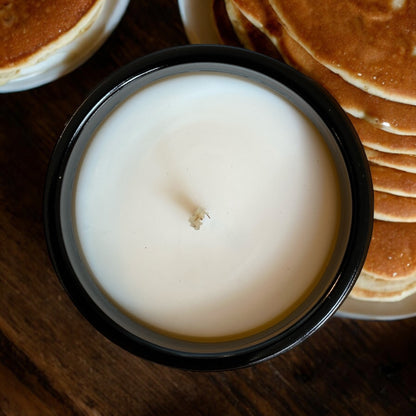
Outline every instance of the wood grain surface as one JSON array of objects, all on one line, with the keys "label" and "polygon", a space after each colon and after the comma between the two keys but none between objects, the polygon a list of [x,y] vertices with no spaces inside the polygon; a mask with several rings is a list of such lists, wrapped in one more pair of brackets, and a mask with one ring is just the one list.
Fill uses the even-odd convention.
[{"label": "wood grain surface", "polygon": [[60,285],[49,261],[43,234],[42,213],[43,185],[48,162],[55,143],[71,114],[96,85],[114,70],[138,57],[163,48],[187,43],[175,0],[132,0],[123,20],[104,46],[85,64],[70,74],[50,84],[28,91],[0,95],[0,415],[14,416],[85,415],[159,415],[367,415],[416,415],[416,319],[387,322],[346,320],[334,317],[321,329],[302,344],[284,355],[246,369],[222,372],[191,372],[173,369],[151,363],[131,355],[110,342],[96,331],[77,311]]}]

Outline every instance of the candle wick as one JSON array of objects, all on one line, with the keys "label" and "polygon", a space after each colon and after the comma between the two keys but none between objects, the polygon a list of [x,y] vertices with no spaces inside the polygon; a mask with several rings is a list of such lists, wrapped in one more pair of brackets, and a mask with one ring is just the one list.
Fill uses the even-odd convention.
[{"label": "candle wick", "polygon": [[202,207],[197,207],[193,212],[190,218],[189,219],[190,224],[195,230],[199,230],[202,224],[205,217],[211,218],[204,208],[200,208]]}]

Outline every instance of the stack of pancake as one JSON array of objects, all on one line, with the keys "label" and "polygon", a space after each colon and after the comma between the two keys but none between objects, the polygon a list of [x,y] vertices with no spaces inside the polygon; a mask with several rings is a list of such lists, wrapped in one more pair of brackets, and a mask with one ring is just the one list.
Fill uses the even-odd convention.
[{"label": "stack of pancake", "polygon": [[21,70],[31,66],[43,60],[71,42],[88,29],[96,19],[102,7],[105,0],[57,0],[53,1],[45,0],[0,0],[0,85],[18,77]]},{"label": "stack of pancake", "polygon": [[318,3],[312,0],[214,0],[214,10],[218,31],[224,43],[234,45],[239,44],[247,48],[281,58],[287,63],[317,81],[333,95],[349,116],[359,135],[370,163],[374,189],[374,229],[369,251],[363,270],[351,294],[353,298],[377,301],[398,301],[416,292],[416,0],[345,0],[328,0]]}]

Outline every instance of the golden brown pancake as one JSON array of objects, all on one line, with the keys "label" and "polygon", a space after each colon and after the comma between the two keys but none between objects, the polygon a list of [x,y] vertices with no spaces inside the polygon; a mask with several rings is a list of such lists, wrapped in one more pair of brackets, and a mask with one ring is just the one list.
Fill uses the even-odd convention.
[{"label": "golden brown pancake", "polygon": [[213,5],[213,11],[215,22],[216,27],[219,37],[224,44],[232,46],[242,46],[236,34],[228,16],[224,0],[214,0]]},{"label": "golden brown pancake", "polygon": [[254,50],[255,48],[251,39],[252,36],[248,32],[249,25],[246,26],[245,22],[241,13],[231,0],[225,0],[225,5],[228,17],[234,29],[234,31],[241,44],[247,49]]},{"label": "golden brown pancake", "polygon": [[287,63],[317,81],[330,92],[346,112],[358,118],[366,120],[380,129],[398,134],[416,135],[416,106],[395,102],[371,95],[347,82],[314,59],[307,51],[288,35],[287,30],[281,30],[280,52]]},{"label": "golden brown pancake", "polygon": [[[269,3],[265,0],[229,0],[250,23],[268,37],[282,54],[286,62],[318,81],[332,93],[345,110],[350,112],[350,118],[358,133],[367,153],[369,160],[373,162],[371,168],[375,188],[374,195],[375,208],[374,233],[365,265],[351,296],[356,298],[369,300],[394,301],[400,300],[416,291],[416,197],[416,137],[413,133],[416,125],[415,107],[395,102],[371,95],[354,86],[337,75],[321,64],[279,26],[279,19],[270,12]],[[251,47],[258,48],[251,35],[254,29],[245,23],[240,15],[238,19],[241,28],[250,39]],[[287,2],[287,6],[291,8],[291,2]]]},{"label": "golden brown pancake", "polygon": [[358,134],[363,145],[373,149],[391,153],[399,154],[416,155],[416,136],[408,135],[407,136],[394,134],[376,128],[366,121],[350,116],[350,118]]},{"label": "golden brown pancake", "polygon": [[[345,75],[350,82],[357,83],[365,90],[379,91],[381,96],[396,97],[398,101],[405,102],[408,95],[413,96],[415,87],[414,80],[414,39],[411,35],[415,16],[415,0],[388,3],[380,0],[368,2],[357,0],[349,0],[345,2],[328,1],[316,8],[316,3],[309,0],[298,0],[287,2],[280,0],[271,0],[271,4],[291,36],[304,46],[314,57],[336,72]],[[400,7],[391,7],[391,5],[400,3]]]},{"label": "golden brown pancake", "polygon": [[411,173],[400,170],[378,165],[371,164],[370,169],[373,183],[373,187],[375,191],[385,192],[400,196],[411,197],[416,197],[416,174]]},{"label": "golden brown pancake", "polygon": [[[256,28],[264,33],[273,43],[288,64],[314,79],[327,89],[347,112],[356,117],[365,119],[381,129],[398,134],[416,135],[416,106],[399,103],[371,95],[347,82],[314,59],[301,45],[291,38],[279,22],[277,17],[267,0],[226,0],[233,3],[240,11]],[[245,36],[251,39],[250,32],[254,31],[246,25],[239,30],[246,30]],[[262,46],[258,41],[250,45],[250,49],[257,49]]]},{"label": "golden brown pancake", "polygon": [[378,220],[397,222],[416,222],[416,198],[398,196],[393,194],[376,191],[374,191],[374,218]]},{"label": "golden brown pancake", "polygon": [[354,286],[350,295],[352,298],[370,301],[388,301],[392,302],[399,301],[416,292],[416,277],[399,280],[390,280],[380,279],[370,276],[365,273],[362,273]]},{"label": "golden brown pancake", "polygon": [[374,223],[373,233],[367,257],[363,268],[363,272],[373,277],[389,280],[410,278],[416,276],[416,223],[412,223],[392,222],[375,220]]},{"label": "golden brown pancake", "polygon": [[360,0],[328,0],[318,3],[314,0],[270,0],[270,3],[290,36],[303,46],[316,60],[344,78],[348,82],[374,95],[394,101],[416,105],[416,40],[415,33],[416,11],[416,0],[391,1],[379,0],[364,1]]},{"label": "golden brown pancake", "polygon": [[246,18],[235,4],[233,0],[225,0],[225,4],[227,5],[227,11],[235,32],[239,38],[240,42],[245,48],[282,60],[282,57],[269,38]]},{"label": "golden brown pancake", "polygon": [[273,43],[275,47],[279,48],[282,27],[277,19],[275,14],[268,1],[269,0],[231,0],[249,22],[265,35]]},{"label": "golden brown pancake", "polygon": [[244,47],[251,50],[268,55],[277,59],[281,59],[280,54],[271,41],[264,33],[256,28],[241,12],[235,4],[233,0],[225,0],[226,9],[230,21],[239,40]]},{"label": "golden brown pancake", "polygon": [[410,155],[398,154],[383,152],[366,147],[365,148],[365,152],[367,157],[370,162],[377,165],[384,166],[405,171],[411,173],[416,173],[416,156]]},{"label": "golden brown pancake", "polygon": [[17,73],[20,68],[36,63],[63,46],[67,44],[88,27],[96,17],[103,4],[103,0],[76,0],[72,1],[62,0],[51,1],[47,0],[0,0],[0,76],[4,81]]}]

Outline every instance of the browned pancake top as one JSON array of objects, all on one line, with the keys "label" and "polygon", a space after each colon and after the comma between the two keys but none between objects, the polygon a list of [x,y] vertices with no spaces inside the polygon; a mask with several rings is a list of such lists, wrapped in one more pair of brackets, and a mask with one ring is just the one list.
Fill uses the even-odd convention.
[{"label": "browned pancake top", "polygon": [[372,239],[366,261],[363,270],[370,275],[390,279],[403,278],[411,276],[416,273],[416,223],[406,223],[382,221],[375,220]]},{"label": "browned pancake top", "polygon": [[416,106],[407,104],[400,103],[388,100],[369,94],[347,82],[341,77],[324,66],[317,61],[299,44],[288,35],[287,31],[283,29],[281,33],[280,51],[287,63],[288,63],[307,75],[316,80],[328,90],[337,100],[344,110],[360,117],[368,120],[379,128],[392,132],[412,134],[416,134]]},{"label": "browned pancake top", "polygon": [[21,63],[40,50],[56,40],[76,25],[98,0],[0,0],[0,68],[8,68]]},{"label": "browned pancake top", "polygon": [[416,15],[416,0],[391,1],[381,0],[344,0],[327,0],[321,3],[314,0],[269,0],[288,32],[321,63],[372,94],[400,102],[416,103],[416,33],[415,29]]},{"label": "browned pancake top", "polygon": [[[286,62],[321,83],[337,100],[344,109],[352,114],[365,119],[385,130],[402,134],[416,134],[416,106],[391,101],[369,94],[347,82],[338,75],[327,68],[316,60],[282,28],[277,15],[273,11],[268,0],[232,0],[242,13],[258,28],[268,35],[283,56]],[[254,45],[257,50],[262,49],[262,44],[255,41]]]}]

